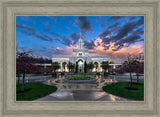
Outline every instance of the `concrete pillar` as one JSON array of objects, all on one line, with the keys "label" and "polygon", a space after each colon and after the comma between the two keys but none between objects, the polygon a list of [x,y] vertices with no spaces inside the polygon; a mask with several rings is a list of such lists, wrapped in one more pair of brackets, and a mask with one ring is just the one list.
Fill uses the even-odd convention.
[{"label": "concrete pillar", "polygon": [[116,65],[113,65],[114,70],[116,67]]},{"label": "concrete pillar", "polygon": [[[46,72],[46,66],[46,65],[44,65],[44,68]],[[45,75],[47,73],[45,72],[44,72]]]},{"label": "concrete pillar", "polygon": [[60,64],[60,70],[62,73],[63,68],[62,61]]},{"label": "concrete pillar", "polygon": [[100,72],[100,63],[98,63],[98,72]]},{"label": "concrete pillar", "polygon": [[65,72],[67,72],[68,71],[67,66],[67,62],[65,65]]}]

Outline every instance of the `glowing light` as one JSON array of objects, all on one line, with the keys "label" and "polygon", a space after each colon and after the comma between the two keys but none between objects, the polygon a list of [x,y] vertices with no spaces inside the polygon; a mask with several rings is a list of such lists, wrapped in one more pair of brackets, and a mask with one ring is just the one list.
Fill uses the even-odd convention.
[{"label": "glowing light", "polygon": [[83,65],[83,62],[81,61],[77,64],[82,65]]}]

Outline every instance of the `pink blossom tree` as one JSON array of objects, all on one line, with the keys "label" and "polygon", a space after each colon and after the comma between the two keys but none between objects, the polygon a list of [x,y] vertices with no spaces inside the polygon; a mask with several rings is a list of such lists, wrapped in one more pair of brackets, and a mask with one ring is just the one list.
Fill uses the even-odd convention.
[{"label": "pink blossom tree", "polygon": [[115,72],[120,73],[124,73],[125,71],[124,67],[121,67],[113,69]]},{"label": "pink blossom tree", "polygon": [[143,74],[144,72],[144,65],[143,58],[140,53],[139,56],[136,56],[134,62],[133,61],[134,65],[134,72],[136,73],[137,79],[137,83],[139,83],[139,74]]},{"label": "pink blossom tree", "polygon": [[24,51],[20,52],[17,52],[16,65],[16,70],[17,74],[22,74],[22,86],[21,91],[24,91],[25,78],[25,74],[28,73],[32,73],[36,72],[37,68],[38,67],[34,65],[33,60],[33,58],[29,55],[33,52],[29,51]]},{"label": "pink blossom tree", "polygon": [[127,58],[127,62],[126,60],[123,65],[123,69],[125,72],[129,72],[130,74],[130,88],[132,88],[133,83],[132,74],[134,71],[133,57],[130,57],[132,56],[128,54]]}]

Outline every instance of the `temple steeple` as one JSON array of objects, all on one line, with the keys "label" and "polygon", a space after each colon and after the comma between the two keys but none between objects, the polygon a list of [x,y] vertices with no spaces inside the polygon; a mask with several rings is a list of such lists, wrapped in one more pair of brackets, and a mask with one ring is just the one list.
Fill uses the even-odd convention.
[{"label": "temple steeple", "polygon": [[80,29],[80,33],[79,44],[79,49],[83,49],[83,44],[81,36],[81,31]]}]

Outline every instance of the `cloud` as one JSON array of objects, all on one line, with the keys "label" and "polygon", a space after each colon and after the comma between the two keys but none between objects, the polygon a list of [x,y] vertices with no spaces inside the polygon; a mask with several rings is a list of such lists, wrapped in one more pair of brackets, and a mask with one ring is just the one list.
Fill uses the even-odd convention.
[{"label": "cloud", "polygon": [[24,34],[25,35],[27,35],[30,36],[34,34],[23,30],[20,32]]},{"label": "cloud", "polygon": [[103,17],[104,16],[100,16],[94,20],[96,20],[96,22],[99,22]]},{"label": "cloud", "polygon": [[37,32],[33,27],[24,25],[16,24],[16,28],[17,28],[29,31],[33,34],[35,34]]},{"label": "cloud", "polygon": [[116,62],[123,62],[126,58],[128,54],[134,55],[138,55],[140,53],[144,53],[143,47],[142,44],[137,43],[133,45],[133,44],[127,47],[125,46],[122,47],[116,51],[112,50],[118,48],[115,46],[115,42],[111,42],[108,44],[104,44],[102,39],[100,38],[98,38],[94,40],[94,44],[95,44],[94,48],[89,50],[90,51],[88,52],[93,51],[89,54],[94,55],[106,55],[110,58]]},{"label": "cloud", "polygon": [[36,35],[36,37],[42,40],[46,41],[50,41],[50,42],[54,40],[50,37],[45,35]]},{"label": "cloud", "polygon": [[[60,42],[65,45],[68,46],[72,45],[71,44],[71,41],[68,37],[64,36],[62,36],[54,32],[50,29],[44,29],[44,32],[47,32],[61,39]],[[56,40],[57,40],[57,39],[56,38]],[[59,39],[58,38],[58,40],[59,40]]]},{"label": "cloud", "polygon": [[69,40],[65,35],[62,39],[62,44],[67,45],[65,46],[70,46],[71,44],[71,40]]},{"label": "cloud", "polygon": [[33,17],[29,16],[20,16],[21,19],[25,21],[30,21],[34,23],[35,23],[35,19],[34,21]]},{"label": "cloud", "polygon": [[136,19],[136,16],[130,16],[130,20],[132,20]]},{"label": "cloud", "polygon": [[106,29],[107,28],[107,24],[106,23],[102,23],[101,25],[100,23],[100,27]]},{"label": "cloud", "polygon": [[124,17],[125,16],[112,16],[109,18],[105,20],[109,22],[111,21],[116,20],[118,20]]},{"label": "cloud", "polygon": [[47,48],[45,46],[41,46],[42,49],[46,50]]},{"label": "cloud", "polygon": [[108,29],[111,29],[116,27],[120,25],[119,21],[118,23],[117,21],[116,23],[108,27]]},{"label": "cloud", "polygon": [[55,20],[55,23],[57,23],[57,16],[49,16],[47,17]]},{"label": "cloud", "polygon": [[111,31],[109,32],[116,33],[120,28],[120,24],[121,23],[117,22],[114,24],[109,26],[108,29],[109,30]]},{"label": "cloud", "polygon": [[136,31],[132,34],[136,34],[143,35],[144,33],[144,29],[143,28],[140,28],[136,29]]},{"label": "cloud", "polygon": [[127,36],[129,32],[130,32],[135,28],[136,28],[137,25],[133,22],[130,22],[128,23],[123,26],[122,25],[122,29],[121,27],[116,36],[112,37],[112,39],[117,40],[121,39],[126,36]]},{"label": "cloud", "polygon": [[88,20],[86,16],[79,16],[76,21],[76,25],[79,26],[80,30],[81,28],[82,33],[93,32],[93,30],[91,26],[91,22]]},{"label": "cloud", "polygon": [[103,39],[107,38],[105,37],[107,36],[111,34],[111,33],[107,28],[106,30],[99,34],[99,37]]},{"label": "cloud", "polygon": [[49,22],[42,22],[42,24],[44,24],[46,26],[50,25],[49,24]]},{"label": "cloud", "polygon": [[74,21],[71,20],[69,20],[69,24],[70,24]]},{"label": "cloud", "polygon": [[71,32],[69,36],[73,41],[73,44],[76,44],[78,41],[80,37],[80,34],[79,34],[75,32]]},{"label": "cloud", "polygon": [[73,49],[79,48],[78,47],[78,45],[69,45],[71,46],[67,46],[64,48],[58,47],[52,51],[54,51],[55,52],[51,54],[54,56],[55,55],[72,55]]},{"label": "cloud", "polygon": [[[124,46],[119,49],[120,50],[115,51],[112,49],[116,49],[115,44],[115,42],[111,42],[108,44],[104,44],[102,39],[100,38],[96,38],[98,39],[95,39],[86,43],[85,41],[85,44],[89,44],[87,45],[92,47],[88,47],[89,51],[88,49],[90,55],[107,55],[109,59],[110,60],[114,61],[116,63],[120,63],[126,60],[126,56],[127,58],[128,54],[130,54],[134,56],[135,55],[137,55],[141,53],[143,54],[144,53],[143,46],[142,44],[137,43],[133,45],[132,43],[129,47],[128,45],[128,47]],[[79,48],[78,47],[78,45],[76,44],[74,45],[67,46],[63,48],[59,47],[48,49],[48,50],[43,52],[43,55],[45,55],[49,57],[51,57],[55,55],[72,55],[73,49]],[[84,46],[85,48],[85,45]],[[92,46],[93,45],[95,46]]]},{"label": "cloud", "polygon": [[140,36],[137,34],[133,35],[128,36],[119,42],[115,43],[115,45],[126,44],[129,46],[129,45],[139,41],[142,41]]},{"label": "cloud", "polygon": [[[144,31],[143,32],[143,28],[138,28],[139,26],[143,24],[143,17],[140,17],[138,21],[132,21],[125,24],[120,27],[119,24],[120,23],[116,23],[110,26],[105,30],[101,33],[100,32],[99,37],[103,40],[101,41],[105,44],[109,44],[110,42],[114,42],[114,46],[117,47],[112,50],[116,51],[120,49],[124,46],[129,46],[129,45],[140,41],[144,41],[143,40],[140,35],[143,35]],[[111,35],[112,32],[113,34],[113,30],[117,30],[114,33],[114,35]],[[103,46],[107,49],[109,47]]]},{"label": "cloud", "polygon": [[40,32],[36,31],[33,27],[24,25],[21,25],[17,24],[16,27],[17,28],[21,29],[21,33],[28,36],[34,36],[39,39],[45,41],[47,41],[52,42],[53,40],[50,36],[44,35],[42,32],[40,35]]},{"label": "cloud", "polygon": [[91,41],[84,41],[84,45],[83,46],[88,49],[93,49],[95,47],[94,40],[89,40]]},{"label": "cloud", "polygon": [[144,24],[144,16],[141,16],[137,23],[137,25],[141,25]]},{"label": "cloud", "polygon": [[64,38],[62,36],[54,32],[50,29],[49,28],[47,29],[43,29],[45,33],[46,32],[47,32],[57,37],[62,38]]},{"label": "cloud", "polygon": [[66,29],[67,29],[71,31],[72,31],[70,27],[66,26],[65,25]]}]

